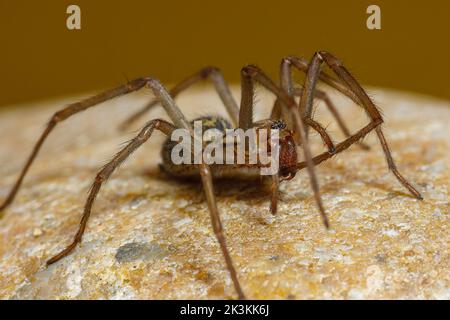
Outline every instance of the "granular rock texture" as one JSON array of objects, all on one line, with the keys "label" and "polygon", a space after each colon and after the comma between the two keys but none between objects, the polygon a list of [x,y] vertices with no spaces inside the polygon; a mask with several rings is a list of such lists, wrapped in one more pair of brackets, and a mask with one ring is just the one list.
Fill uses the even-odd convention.
[{"label": "granular rock texture", "polygon": [[[216,182],[217,199],[229,246],[244,290],[251,299],[449,299],[449,192],[450,170],[450,104],[442,101],[395,92],[373,89],[371,94],[382,109],[386,122],[383,126],[399,169],[423,193],[424,201],[413,199],[388,170],[381,148],[373,132],[365,141],[373,148],[366,152],[355,146],[318,166],[317,171],[324,201],[332,227],[328,232],[322,224],[313,199],[306,172],[302,171],[292,180],[281,184],[281,200],[277,216],[269,214],[269,196],[260,186],[245,182]],[[0,224],[0,299],[129,299],[236,298],[235,293],[212,229],[202,189],[199,184],[171,180],[158,171],[159,151],[164,138],[159,132],[115,173],[102,189],[95,205],[82,243],[70,256],[47,268],[44,262],[69,244],[76,231],[88,190],[99,168],[118,150],[120,143],[132,137],[139,125],[124,134],[117,131],[118,123],[152,97],[148,90],[108,102],[74,117],[58,126],[39,155],[14,203],[6,210]],[[33,108],[11,108],[0,112],[0,200],[6,196],[44,125],[55,110],[81,97],[36,104]],[[204,88],[180,95],[179,104],[190,118],[208,114],[224,114],[220,101],[210,88]],[[367,122],[364,112],[345,98],[331,94],[353,132]],[[315,109],[316,118],[327,127],[337,143],[343,138],[325,107],[319,102]],[[268,115],[268,108],[273,97],[259,90],[259,117]],[[315,154],[325,149],[317,136],[311,133]],[[147,120],[165,115],[160,109],[148,113]]]}]

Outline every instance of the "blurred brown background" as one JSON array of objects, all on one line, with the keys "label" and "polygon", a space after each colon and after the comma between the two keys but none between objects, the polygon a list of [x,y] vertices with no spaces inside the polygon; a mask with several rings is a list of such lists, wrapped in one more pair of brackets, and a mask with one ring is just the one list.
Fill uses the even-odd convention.
[{"label": "blurred brown background", "polygon": [[[239,68],[248,63],[258,64],[276,78],[281,57],[292,54],[309,57],[318,49],[329,50],[341,58],[364,84],[389,87],[423,93],[450,99],[449,81],[450,63],[450,0],[410,1],[405,0],[387,1],[366,0],[356,1],[311,0],[243,1],[228,0],[224,1],[107,1],[103,0],[41,1],[0,0],[0,65],[1,77],[0,106],[26,101],[101,89],[117,85],[137,76],[153,75],[165,82],[174,82],[207,65],[215,65],[221,68],[229,81],[239,81]],[[66,7],[74,3],[81,7],[82,30],[70,31],[66,28]],[[381,6],[382,30],[367,30],[366,25],[366,9],[371,3]]]}]

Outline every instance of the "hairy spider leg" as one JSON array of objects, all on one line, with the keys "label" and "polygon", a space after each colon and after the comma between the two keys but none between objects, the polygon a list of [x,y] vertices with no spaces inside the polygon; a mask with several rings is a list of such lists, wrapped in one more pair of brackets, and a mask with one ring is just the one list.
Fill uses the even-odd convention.
[{"label": "hairy spider leg", "polygon": [[[193,130],[189,123],[184,116],[170,95],[158,80],[148,77],[135,79],[124,85],[106,91],[84,100],[72,104],[54,114],[35,146],[18,180],[0,209],[4,209],[13,199],[25,175],[33,161],[37,155],[43,143],[49,134],[59,122],[63,121],[75,114],[92,107],[100,103],[114,98],[140,89],[146,86],[150,88],[163,106],[165,110],[177,128],[183,128],[189,131],[193,137]],[[244,299],[245,297],[238,280],[236,271],[226,245],[225,239],[217,205],[215,199],[211,171],[207,164],[203,163],[199,165],[200,167],[200,173],[207,200],[210,216],[214,232],[218,241],[234,286],[239,298]],[[115,166],[113,164],[129,155],[128,151],[132,151],[139,146],[141,141],[147,137],[147,134],[152,132],[156,124],[162,129],[162,123],[158,122],[149,127],[144,128],[138,136],[137,140],[130,142],[113,160],[111,165],[104,167],[97,177],[98,181],[94,183],[85,207],[85,210],[81,221],[80,226],[73,243],[53,258],[49,260],[49,264],[54,263],[72,251],[81,240],[86,227],[93,201],[101,186],[103,177],[114,170]]]},{"label": "hairy spider leg", "polygon": [[[376,132],[383,149],[389,168],[393,173],[401,184],[417,199],[422,200],[423,198],[419,192],[399,172],[391,154],[390,150],[381,128],[383,121],[382,117],[375,105],[365,91],[347,69],[343,65],[341,61],[331,54],[325,51],[320,51],[315,53],[309,64],[303,59],[291,57],[291,62],[295,63],[297,67],[306,73],[304,88],[300,101],[300,109],[305,111],[308,114],[312,108],[312,102],[317,81],[319,79],[343,93],[354,101],[365,110],[372,122],[377,123],[373,128]],[[320,68],[324,62],[339,78],[339,82],[330,76],[322,72]]]},{"label": "hairy spider leg", "polygon": [[[296,64],[292,62],[292,57],[287,57],[282,59],[280,66],[280,82],[283,88],[293,97],[302,96],[303,90],[303,86],[295,87],[293,86],[292,73],[292,67],[298,68]],[[352,136],[349,130],[338,111],[335,105],[326,92],[316,88],[314,92],[314,98],[323,101],[325,105],[335,119],[340,129],[343,133],[346,138]],[[274,103],[273,111],[271,112],[278,114],[278,117],[285,117],[288,115],[284,114],[282,109],[278,99]],[[365,150],[369,150],[371,148],[369,146],[361,141],[358,142],[359,147]],[[311,110],[309,110],[307,115],[304,110],[303,112],[305,118],[311,119],[313,116]],[[303,69],[298,69],[301,71]]]},{"label": "hairy spider leg", "polygon": [[329,229],[329,222],[323,206],[318,183],[315,173],[311,153],[306,135],[305,126],[304,121],[300,114],[296,102],[283,89],[279,87],[257,67],[252,65],[248,65],[241,70],[241,102],[239,118],[239,127],[245,130],[252,127],[253,123],[254,93],[254,81],[262,85],[276,96],[291,112],[297,133],[299,134],[302,142],[302,147],[307,166],[309,176],[316,203],[325,226]]}]

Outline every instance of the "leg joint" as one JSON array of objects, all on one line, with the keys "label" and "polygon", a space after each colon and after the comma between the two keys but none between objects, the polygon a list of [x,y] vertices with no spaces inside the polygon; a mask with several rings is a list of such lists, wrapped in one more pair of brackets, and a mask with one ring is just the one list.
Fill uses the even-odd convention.
[{"label": "leg joint", "polygon": [[301,57],[292,56],[288,56],[283,59],[283,62],[285,62],[293,65],[300,70],[306,71],[308,69],[309,63],[307,60]]},{"label": "leg joint", "polygon": [[212,66],[208,66],[204,68],[199,72],[204,79],[210,76],[210,75],[217,74],[221,74],[221,72],[219,68]]},{"label": "leg joint", "polygon": [[108,172],[108,166],[106,166],[98,173],[95,179],[95,183],[100,183],[100,184],[107,180],[108,175],[107,170]]},{"label": "leg joint", "polygon": [[375,123],[375,127],[380,126],[384,121],[382,117],[381,118],[381,114],[380,116],[372,121]]},{"label": "leg joint", "polygon": [[296,58],[291,56],[285,56],[287,57],[283,57],[282,60],[282,65],[290,65],[292,64],[292,60],[293,60]]},{"label": "leg joint", "polygon": [[341,67],[342,66],[342,62],[333,55],[326,51],[319,51],[315,53],[317,55],[323,60],[324,60],[331,66]]},{"label": "leg joint", "polygon": [[162,84],[161,83],[158,79],[151,77],[142,78],[144,79],[142,80],[145,81],[145,85],[150,88],[153,89],[160,89],[162,88]]},{"label": "leg joint", "polygon": [[131,92],[139,89],[143,87],[148,79],[141,77],[136,79],[135,79],[131,81],[126,84],[128,92]]},{"label": "leg joint", "polygon": [[143,128],[140,133],[140,134],[135,138],[141,141],[145,141],[148,139],[155,128],[157,129],[160,127],[161,123],[163,120],[158,119],[154,119],[146,123],[146,124]]},{"label": "leg joint", "polygon": [[64,120],[64,118],[61,112],[59,111],[60,112],[56,112],[52,117],[49,122],[49,124],[53,124],[53,125]]},{"label": "leg joint", "polygon": [[247,65],[241,69],[242,74],[246,76],[253,77],[259,72],[259,68],[254,65]]}]

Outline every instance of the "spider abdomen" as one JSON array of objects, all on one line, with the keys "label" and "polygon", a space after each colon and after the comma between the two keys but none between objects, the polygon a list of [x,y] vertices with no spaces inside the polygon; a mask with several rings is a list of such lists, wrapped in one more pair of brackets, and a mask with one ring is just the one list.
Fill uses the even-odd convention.
[{"label": "spider abdomen", "polygon": [[[194,164],[174,164],[172,157],[172,149],[179,143],[176,141],[172,141],[170,136],[168,137],[163,145],[161,153],[162,157],[162,162],[160,165],[160,169],[164,172],[174,177],[185,178],[194,178],[198,179],[200,177],[198,165]],[[215,178],[255,179],[260,177],[260,166],[257,164],[248,164],[248,160],[243,164],[236,163],[238,157],[235,157],[235,162],[231,164],[219,163],[211,164],[212,173]],[[201,121],[203,133],[210,129],[216,129],[225,134],[227,129],[232,129],[231,125],[225,118],[210,116],[194,119],[191,123],[193,126],[195,121]],[[203,140],[209,140],[208,135],[204,135]],[[225,160],[225,155],[223,157]]]}]

